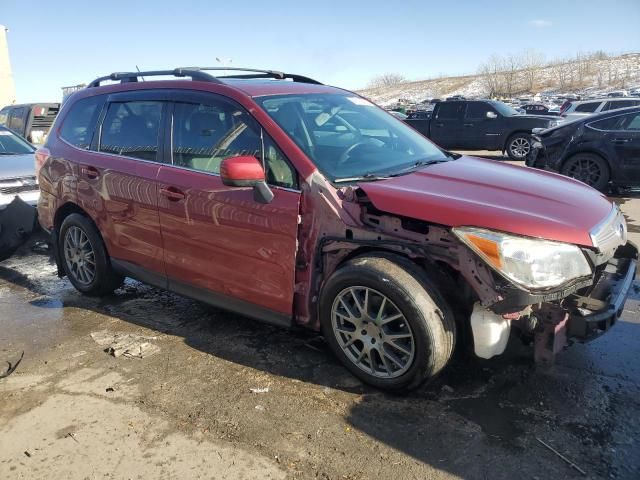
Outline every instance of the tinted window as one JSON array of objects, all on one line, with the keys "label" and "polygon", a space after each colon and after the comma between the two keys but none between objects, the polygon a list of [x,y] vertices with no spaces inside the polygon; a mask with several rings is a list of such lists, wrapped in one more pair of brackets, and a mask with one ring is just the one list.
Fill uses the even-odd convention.
[{"label": "tinted window", "polygon": [[620,108],[624,108],[636,105],[638,101],[630,100],[623,100],[621,101],[615,101],[607,102],[603,108],[603,111],[619,109]]},{"label": "tinted window", "polygon": [[[4,128],[0,128],[0,155],[25,154],[33,153],[34,149],[26,142],[12,132]],[[2,164],[0,158],[0,166]]]},{"label": "tinted window", "polygon": [[640,116],[639,114],[630,114],[626,115],[619,115],[590,123],[588,125],[599,130],[611,131],[632,130],[637,130]]},{"label": "tinted window", "polygon": [[[261,130],[254,120],[240,108],[230,103],[222,101],[218,102],[213,101],[207,104],[176,103],[173,120],[173,164],[181,167],[218,174],[223,159],[243,155],[252,155],[262,162],[263,158]],[[297,177],[294,170],[282,153],[272,140],[264,136],[264,164],[268,184],[291,188],[297,188]]]},{"label": "tinted window", "polygon": [[465,106],[464,102],[453,101],[451,102],[441,102],[438,106],[438,112],[436,118],[441,119],[461,119],[463,114],[464,106]]},{"label": "tinted window", "polygon": [[5,108],[0,111],[0,125],[4,125],[6,126],[8,122],[9,109],[7,108]]},{"label": "tinted window", "polygon": [[60,137],[69,143],[83,149],[89,149],[95,126],[104,100],[104,96],[97,96],[79,100],[71,106],[71,109],[65,118],[60,133]]},{"label": "tinted window", "polygon": [[600,104],[600,102],[590,102],[592,103],[588,103],[577,105],[574,111],[576,112],[591,113],[595,112],[598,107]]},{"label": "tinted window", "polygon": [[132,102],[113,103],[109,106],[102,125],[99,150],[105,152],[152,161],[156,160],[158,151],[160,122],[163,103],[155,101],[130,101]]},{"label": "tinted window", "polygon": [[467,106],[466,117],[470,119],[483,119],[487,118],[487,112],[496,112],[490,105],[482,102],[470,102]]},{"label": "tinted window", "polygon": [[624,116],[629,119],[626,125],[626,130],[632,130],[636,131],[640,130],[640,114],[631,114],[631,115]]},{"label": "tinted window", "polygon": [[13,130],[19,133],[23,133],[24,127],[24,118],[25,110],[24,106],[19,108],[16,108],[11,111],[9,115],[9,121],[8,126]]}]

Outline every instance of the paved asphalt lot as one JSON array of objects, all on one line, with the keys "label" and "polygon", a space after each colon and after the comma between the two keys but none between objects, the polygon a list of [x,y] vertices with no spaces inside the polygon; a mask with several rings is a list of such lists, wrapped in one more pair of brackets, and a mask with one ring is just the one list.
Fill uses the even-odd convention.
[{"label": "paved asphalt lot", "polygon": [[[622,320],[608,334],[587,345],[575,344],[560,356],[555,366],[545,369],[532,365],[528,348],[513,343],[504,357],[482,362],[458,358],[438,380],[407,396],[387,395],[359,383],[333,359],[321,339],[312,334],[290,332],[257,323],[130,280],[111,298],[93,299],[80,296],[65,279],[58,279],[48,256],[31,248],[37,237],[12,258],[0,264],[0,363],[25,357],[13,374],[0,381],[0,478],[182,478],[208,478],[455,479],[640,478],[640,363],[640,288],[628,302]],[[91,336],[92,332],[142,335],[160,351],[142,359],[110,356]],[[631,239],[640,243],[640,199],[630,196],[617,198],[628,220]],[[543,440],[586,472],[586,477],[536,440]]]}]

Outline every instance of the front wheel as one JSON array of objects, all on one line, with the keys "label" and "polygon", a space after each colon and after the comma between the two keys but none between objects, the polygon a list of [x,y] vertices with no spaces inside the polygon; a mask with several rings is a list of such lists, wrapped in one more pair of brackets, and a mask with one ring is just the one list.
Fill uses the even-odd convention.
[{"label": "front wheel", "polygon": [[402,257],[390,255],[356,257],[338,269],[329,279],[323,290],[320,307],[321,325],[324,337],[335,354],[350,372],[365,382],[378,388],[389,390],[404,390],[417,387],[426,380],[435,376],[446,366],[452,354],[456,335],[454,318],[450,308],[438,290],[421,269]]},{"label": "front wheel", "polygon": [[524,160],[527,156],[531,150],[531,136],[526,133],[518,133],[513,135],[508,139],[507,144],[507,153],[509,157],[513,160]]},{"label": "front wheel", "polygon": [[113,271],[101,236],[91,220],[81,214],[73,213],[65,218],[60,228],[59,241],[60,254],[65,272],[70,281],[77,290],[84,294],[94,296],[101,296],[111,293],[123,283],[124,278]]},{"label": "front wheel", "polygon": [[562,167],[561,172],[562,174],[578,180],[598,190],[603,191],[609,183],[610,175],[609,167],[604,159],[596,155],[588,153],[581,153],[569,158]]}]

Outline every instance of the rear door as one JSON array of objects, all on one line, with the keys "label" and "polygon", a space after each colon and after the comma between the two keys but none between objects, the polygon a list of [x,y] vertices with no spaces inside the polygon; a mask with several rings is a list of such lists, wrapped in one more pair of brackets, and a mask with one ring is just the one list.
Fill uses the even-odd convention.
[{"label": "rear door", "polygon": [[165,286],[165,275],[157,200],[157,176],[160,169],[161,147],[163,140],[162,122],[168,105],[166,92],[145,91],[141,92],[127,92],[110,95],[99,119],[97,131],[92,140],[91,151],[82,156],[79,166],[78,195],[79,205],[89,212],[98,225],[112,259],[130,274],[148,282]]},{"label": "rear door", "polygon": [[431,139],[438,145],[444,148],[464,148],[463,144],[468,142],[462,138],[468,133],[464,131],[463,121],[464,123],[464,113],[466,102],[454,101],[448,101],[437,104],[435,115],[431,120],[430,127]]},{"label": "rear door", "polygon": [[[171,139],[165,153],[166,162],[160,170],[158,198],[166,268],[170,289],[276,323],[290,322],[292,313],[300,193],[296,173],[279,149],[244,109],[227,98],[213,94],[183,92],[176,96],[171,115],[167,122],[167,137]],[[266,166],[268,182],[274,193],[274,200],[267,205],[255,201],[251,188],[226,187],[219,176],[221,160],[237,155],[255,155]]]}]

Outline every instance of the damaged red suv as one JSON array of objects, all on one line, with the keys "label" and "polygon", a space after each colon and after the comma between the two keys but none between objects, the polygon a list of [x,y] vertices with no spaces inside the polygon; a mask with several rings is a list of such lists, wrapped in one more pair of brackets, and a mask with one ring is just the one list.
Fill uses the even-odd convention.
[{"label": "damaged red suv", "polygon": [[[586,341],[606,331],[620,316],[636,272],[637,248],[627,240],[626,223],[618,209],[600,193],[570,178],[446,152],[394,117],[353,92],[323,85],[306,77],[271,71],[234,69],[231,75],[215,76],[215,69],[194,68],[152,72],[120,73],[97,79],[66,101],[43,148],[36,153],[41,191],[38,209],[41,225],[51,232],[59,270],[82,294],[108,295],[129,277],[280,326],[298,325],[321,331],[335,354],[354,375],[379,388],[396,390],[415,387],[447,366],[456,345],[468,346],[484,359],[502,353],[510,335],[534,342],[536,359],[550,362],[571,336]],[[139,76],[176,76],[138,83]]]}]

